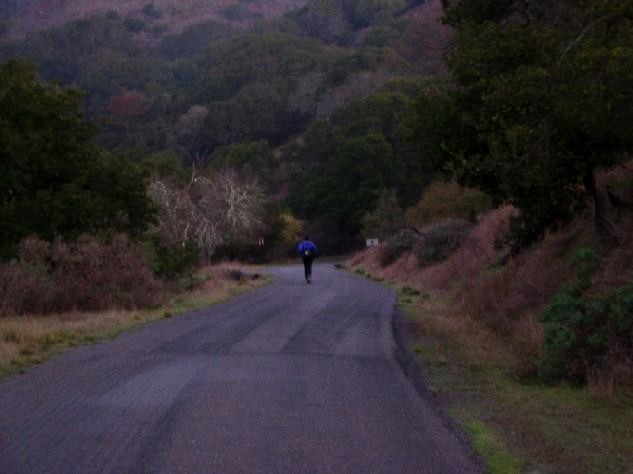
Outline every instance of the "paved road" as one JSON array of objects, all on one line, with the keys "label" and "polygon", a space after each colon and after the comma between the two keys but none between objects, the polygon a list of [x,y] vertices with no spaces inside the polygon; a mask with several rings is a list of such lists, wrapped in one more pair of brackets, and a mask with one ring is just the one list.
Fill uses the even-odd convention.
[{"label": "paved road", "polygon": [[392,291],[364,279],[337,271],[328,265],[317,265],[312,286],[302,281],[302,268],[297,266],[274,269],[276,283],[210,309],[149,325],[105,343],[71,350],[50,362],[0,383],[0,473],[390,473],[467,473],[479,470],[455,435],[414,390],[396,363],[390,321],[395,296]]}]

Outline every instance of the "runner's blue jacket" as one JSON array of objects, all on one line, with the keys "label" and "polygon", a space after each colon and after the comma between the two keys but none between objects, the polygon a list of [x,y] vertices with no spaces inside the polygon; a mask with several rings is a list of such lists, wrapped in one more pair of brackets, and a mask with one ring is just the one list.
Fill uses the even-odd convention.
[{"label": "runner's blue jacket", "polygon": [[317,248],[315,244],[311,241],[309,240],[303,240],[298,246],[298,252],[303,256],[307,255],[304,253],[307,251],[309,256],[314,256],[317,252]]}]

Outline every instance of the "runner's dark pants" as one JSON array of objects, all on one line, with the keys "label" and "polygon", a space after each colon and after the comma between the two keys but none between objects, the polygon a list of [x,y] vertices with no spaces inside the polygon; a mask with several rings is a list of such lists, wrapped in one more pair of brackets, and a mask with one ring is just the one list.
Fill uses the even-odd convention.
[{"label": "runner's dark pants", "polygon": [[302,257],[305,271],[305,278],[307,279],[311,277],[312,271],[312,265],[314,258],[313,256],[304,256]]}]

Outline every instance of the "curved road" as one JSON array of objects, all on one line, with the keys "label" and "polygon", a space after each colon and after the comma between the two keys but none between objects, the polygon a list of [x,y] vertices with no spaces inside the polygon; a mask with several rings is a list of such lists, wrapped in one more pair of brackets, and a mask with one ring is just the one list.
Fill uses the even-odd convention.
[{"label": "curved road", "polygon": [[468,473],[481,471],[454,433],[412,387],[395,360],[391,323],[395,297],[392,291],[363,278],[336,271],[329,265],[316,265],[314,283],[306,286],[299,266],[276,268],[274,283],[226,303],[184,316],[149,325],[105,343],[70,350],[52,361],[0,383],[0,473],[416,473]]}]

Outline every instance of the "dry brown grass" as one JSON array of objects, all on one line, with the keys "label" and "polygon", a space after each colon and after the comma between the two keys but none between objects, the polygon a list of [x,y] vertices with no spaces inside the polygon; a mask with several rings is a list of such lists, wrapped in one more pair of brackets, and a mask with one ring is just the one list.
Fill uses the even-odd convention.
[{"label": "dry brown grass", "polygon": [[450,291],[460,286],[467,279],[474,278],[484,269],[494,264],[499,257],[499,252],[495,247],[495,241],[503,237],[508,228],[510,219],[517,211],[509,206],[492,211],[481,218],[479,222],[468,235],[457,250],[447,260],[424,268],[420,268],[416,258],[411,252],[406,253],[393,263],[385,268],[381,264],[381,248],[375,248],[368,249],[351,257],[346,263],[349,268],[362,270],[380,278],[389,279],[424,291],[435,292]]},{"label": "dry brown grass", "polygon": [[533,375],[543,342],[543,328],[538,319],[543,308],[572,274],[568,264],[568,253],[584,235],[587,219],[582,220],[560,232],[547,236],[543,241],[501,266],[496,265],[507,250],[496,245],[507,233],[510,221],[517,211],[509,206],[485,214],[456,251],[446,261],[420,269],[413,253],[409,252],[387,267],[380,267],[380,249],[369,249],[351,258],[347,263],[353,269],[359,269],[373,276],[392,281],[399,285],[414,288],[431,297],[432,308],[426,300],[420,310],[432,316],[420,322],[425,331],[447,340],[456,341],[462,351],[466,351],[475,364],[488,364],[495,358],[494,354],[502,354],[503,367],[522,377]]},{"label": "dry brown grass", "polygon": [[410,286],[415,287],[416,280],[415,278],[416,274],[419,270],[417,259],[413,253],[408,252],[403,255],[390,266],[385,269],[384,274],[384,278],[401,281]]},{"label": "dry brown grass", "polygon": [[496,263],[499,257],[499,250],[495,248],[495,244],[498,240],[503,238],[508,231],[510,220],[516,214],[516,210],[509,206],[494,210],[483,216],[477,225],[465,239],[459,249],[445,261],[426,268],[420,275],[422,285],[432,291],[449,291],[478,276],[482,271]]},{"label": "dry brown grass", "polygon": [[505,370],[511,370],[517,362],[512,352],[507,350],[507,346],[501,338],[492,332],[480,321],[456,311],[456,306],[451,303],[450,299],[434,297],[429,298],[425,296],[418,298],[410,298],[411,302],[403,305],[408,314],[416,323],[416,330],[431,340],[442,345],[444,350],[459,350],[465,360],[469,361],[469,365],[473,368],[487,366],[499,367]]},{"label": "dry brown grass", "polygon": [[571,276],[571,270],[568,264],[568,255],[582,232],[582,226],[576,226],[565,231],[547,236],[545,240],[514,258],[504,267],[485,272],[485,268],[480,277],[467,280],[457,296],[462,311],[488,324],[492,329],[507,334],[514,333],[515,322],[538,313],[560,289]]},{"label": "dry brown grass", "polygon": [[363,270],[377,277],[384,277],[385,268],[381,265],[382,257],[382,252],[380,247],[371,247],[355,254],[346,261],[345,265],[350,268],[357,270]]},{"label": "dry brown grass", "polygon": [[[224,263],[216,266],[205,267],[197,273],[199,284],[196,288],[172,296],[167,303],[155,309],[139,311],[129,310],[115,310],[96,312],[82,312],[74,311],[44,316],[36,315],[0,318],[0,376],[10,374],[34,363],[38,363],[65,348],[92,342],[113,336],[131,327],[212,305],[236,295],[262,285],[268,280],[263,278],[252,279],[251,275],[257,273],[255,269],[229,263]],[[240,273],[242,278],[235,278]]]},{"label": "dry brown grass", "polygon": [[[460,292],[469,287],[470,282],[479,281],[481,275],[499,259],[500,252],[495,246],[495,241],[503,237],[507,231],[510,219],[516,212],[512,207],[505,207],[493,211],[483,216],[453,255],[443,262],[421,269],[413,252],[407,252],[388,267],[381,267],[381,248],[370,248],[353,256],[345,263],[350,269],[368,274],[373,277],[388,280],[400,287],[408,287],[421,291],[422,297],[404,297],[405,306],[410,314],[424,315],[416,318],[418,328],[423,332],[465,351],[473,365],[492,364],[510,368],[519,364],[518,358],[514,356],[502,334],[492,331],[485,321],[464,310],[459,300]],[[530,340],[536,338],[534,326],[521,320],[521,324],[530,329]]]},{"label": "dry brown grass", "polygon": [[[625,236],[617,247],[603,248],[595,230],[591,209],[571,224],[548,235],[541,241],[511,259],[503,265],[499,265],[500,259],[508,251],[497,244],[506,234],[510,220],[516,211],[508,206],[491,212],[483,216],[455,253],[443,262],[421,269],[412,252],[405,253],[395,262],[383,268],[381,264],[380,249],[369,249],[349,259],[347,263],[352,268],[395,283],[400,286],[414,288],[434,299],[449,301],[445,312],[440,306],[433,309],[436,315],[425,319],[426,330],[439,336],[458,341],[463,350],[476,352],[471,355],[476,358],[484,337],[500,353],[511,354],[509,369],[520,378],[536,376],[537,363],[541,356],[544,340],[544,329],[539,320],[541,313],[554,297],[574,275],[574,270],[570,264],[572,254],[580,246],[599,249],[599,267],[592,279],[592,285],[585,297],[593,298],[605,295],[631,282],[633,263],[633,216],[622,213],[618,221],[619,234]],[[626,349],[613,343],[601,367],[588,375],[590,389],[594,392],[614,393],[615,381],[633,380],[633,367]],[[623,182],[632,177],[620,170],[612,173],[611,178]],[[481,336],[488,331],[489,336]]]}]

